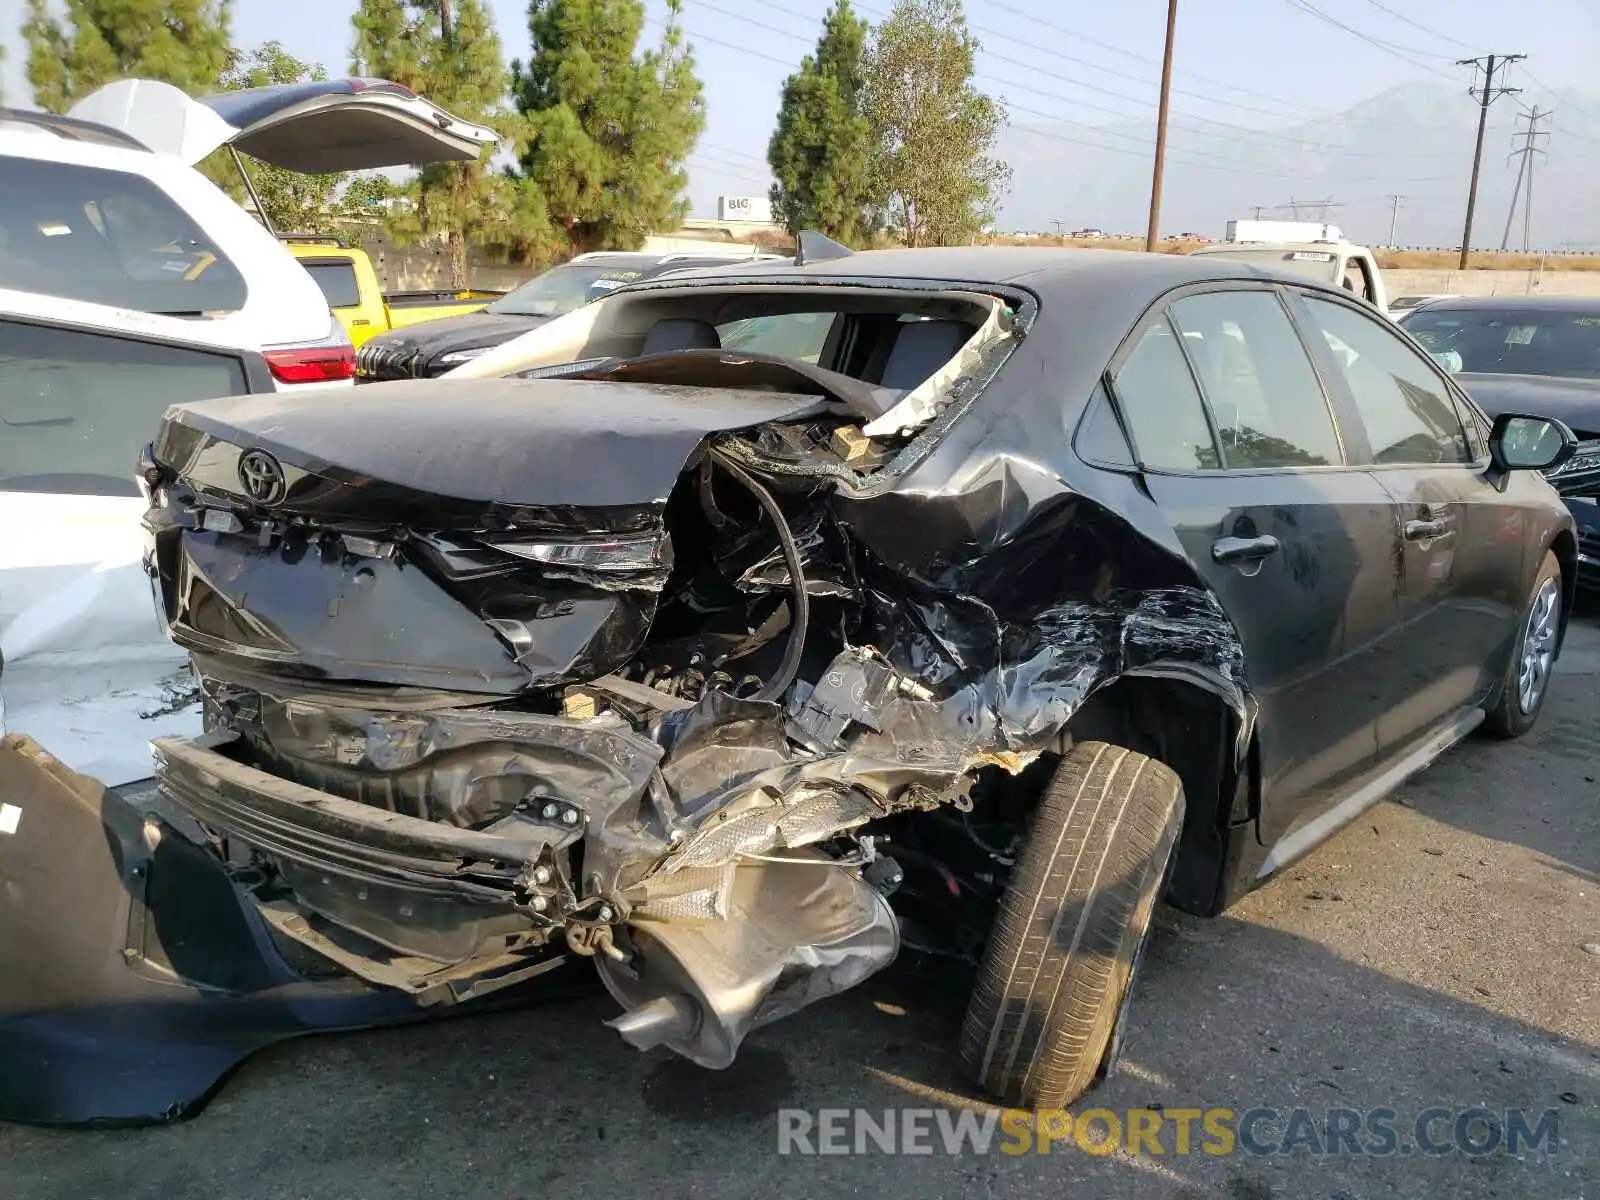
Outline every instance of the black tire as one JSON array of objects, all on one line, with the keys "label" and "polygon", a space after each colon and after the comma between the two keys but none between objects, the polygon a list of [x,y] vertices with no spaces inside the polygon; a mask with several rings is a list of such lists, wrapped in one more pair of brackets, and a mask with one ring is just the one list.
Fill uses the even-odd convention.
[{"label": "black tire", "polygon": [[[1553,664],[1565,597],[1559,562],[1553,553],[1547,551],[1519,619],[1518,631],[1496,705],[1488,711],[1483,727],[1490,736],[1509,739],[1519,737],[1529,731],[1537,721],[1549,691],[1550,668]],[[1530,640],[1536,638],[1548,643],[1549,662],[1545,667],[1532,704],[1527,704],[1522,685],[1522,671]],[[1547,597],[1554,603],[1553,611],[1548,611],[1543,605]],[[1541,618],[1548,622],[1549,627],[1541,632]]]},{"label": "black tire", "polygon": [[991,934],[963,1026],[960,1049],[964,1067],[974,1081],[1009,1104],[1036,1109],[1062,1107],[1089,1090],[1098,1077],[1132,986],[1135,964],[1176,847],[1185,809],[1181,782],[1169,767],[1142,754],[1106,743],[1086,742],[1073,746],[1057,768],[1032,819],[1029,836]]}]

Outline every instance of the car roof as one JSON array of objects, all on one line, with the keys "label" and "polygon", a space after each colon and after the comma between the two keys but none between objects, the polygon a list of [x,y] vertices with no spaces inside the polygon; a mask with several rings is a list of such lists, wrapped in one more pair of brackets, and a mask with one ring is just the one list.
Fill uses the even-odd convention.
[{"label": "car roof", "polygon": [[1210,243],[1191,252],[1194,256],[1221,255],[1244,252],[1299,252],[1304,251],[1336,253],[1342,250],[1350,252],[1360,248],[1353,243],[1338,241],[1250,241],[1246,242],[1226,242]]},{"label": "car roof", "polygon": [[1457,296],[1427,301],[1425,308],[1431,312],[1462,310],[1478,310],[1565,313],[1600,313],[1600,297],[1542,296],[1467,297]]},{"label": "car roof", "polygon": [[103,145],[149,153],[143,145],[126,133],[95,122],[40,111],[0,106],[0,130],[9,125],[22,125],[29,130],[52,134],[66,140]]},{"label": "car roof", "polygon": [[757,258],[754,252],[743,256],[679,251],[654,252],[598,251],[575,256],[568,263],[635,268],[749,264],[763,260]]},{"label": "car roof", "polygon": [[1178,286],[1187,281],[1232,276],[1249,278],[1269,275],[1253,265],[1226,260],[1199,260],[1187,255],[1089,249],[985,246],[900,249],[865,251],[797,266],[789,257],[763,261],[737,260],[725,264],[727,273],[760,277],[815,279],[836,278],[922,279],[994,284],[1030,281],[1081,280],[1103,277],[1137,278],[1155,287]]}]

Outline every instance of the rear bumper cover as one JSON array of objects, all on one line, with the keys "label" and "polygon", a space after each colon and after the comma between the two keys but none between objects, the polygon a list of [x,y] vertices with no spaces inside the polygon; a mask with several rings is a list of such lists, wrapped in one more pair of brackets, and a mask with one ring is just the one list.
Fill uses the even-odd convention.
[{"label": "rear bumper cover", "polygon": [[[149,783],[113,790],[70,770],[25,736],[0,738],[0,800],[21,812],[10,835],[0,837],[0,1032],[0,1119],[47,1125],[126,1125],[173,1121],[196,1112],[237,1064],[266,1045],[304,1034],[412,1021],[440,1010],[424,1008],[412,994],[297,965],[279,947],[254,902],[238,887],[191,818],[171,805]],[[569,990],[592,988],[592,975],[560,973]],[[518,987],[497,995],[500,1002],[526,1000],[530,990]],[[482,1001],[449,1009],[460,1014],[481,1009]]]}]

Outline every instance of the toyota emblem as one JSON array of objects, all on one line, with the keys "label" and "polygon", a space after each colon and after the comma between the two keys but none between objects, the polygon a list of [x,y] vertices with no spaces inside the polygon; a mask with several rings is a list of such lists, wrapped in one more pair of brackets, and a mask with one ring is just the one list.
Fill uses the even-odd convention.
[{"label": "toyota emblem", "polygon": [[261,449],[250,449],[239,458],[237,470],[240,483],[246,495],[260,505],[275,505],[283,499],[286,491],[286,478],[282,467],[273,455]]}]

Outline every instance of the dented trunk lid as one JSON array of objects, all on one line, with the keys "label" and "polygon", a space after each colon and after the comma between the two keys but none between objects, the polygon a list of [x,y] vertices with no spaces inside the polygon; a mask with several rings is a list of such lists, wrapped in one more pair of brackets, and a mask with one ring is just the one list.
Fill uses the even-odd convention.
[{"label": "dented trunk lid", "polygon": [[212,401],[170,408],[151,456],[159,477],[148,519],[164,618],[173,639],[186,648],[290,676],[507,695],[607,673],[626,663],[644,639],[672,558],[663,515],[674,484],[703,441],[714,433],[803,417],[819,406],[814,396],[663,385],[549,379],[412,381],[364,387],[332,404],[286,393]]}]

